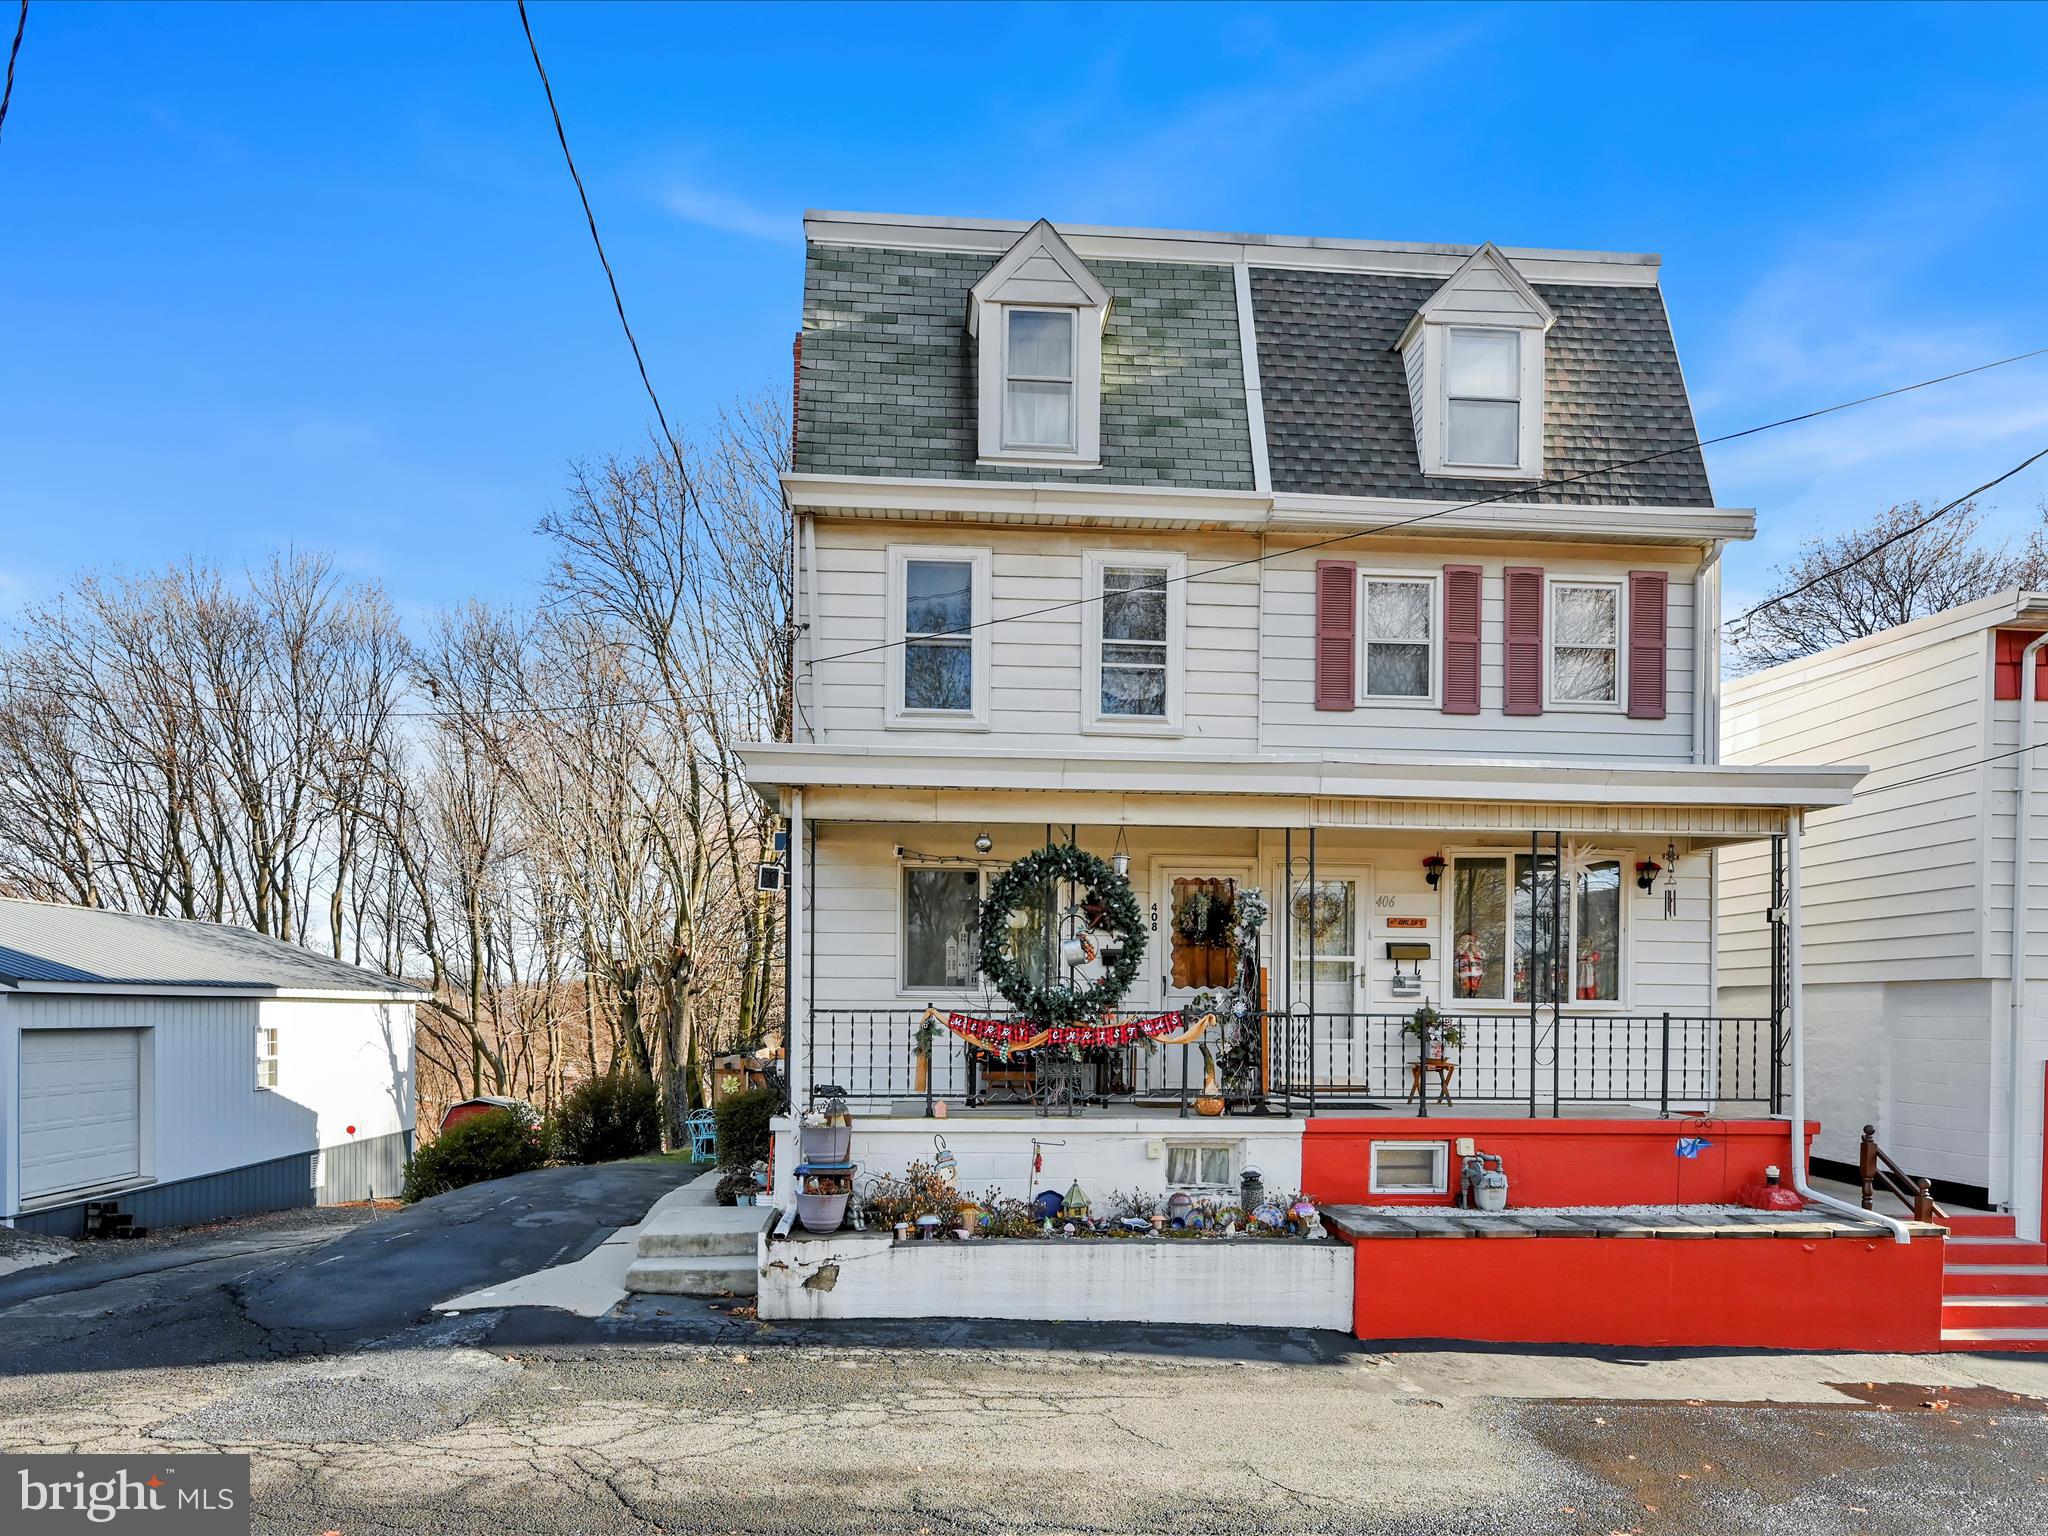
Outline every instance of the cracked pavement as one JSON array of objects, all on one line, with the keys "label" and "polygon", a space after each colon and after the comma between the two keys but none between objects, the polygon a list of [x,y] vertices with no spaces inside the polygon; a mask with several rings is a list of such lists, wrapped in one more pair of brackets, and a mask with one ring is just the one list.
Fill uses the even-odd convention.
[{"label": "cracked pavement", "polygon": [[191,1243],[142,1273],[125,1261],[76,1260],[64,1289],[42,1272],[0,1279],[0,1450],[218,1450],[251,1452],[257,1531],[371,1533],[932,1532],[1700,1532],[1897,1532],[1945,1529],[2048,1532],[2048,1359],[1368,1349],[1335,1336],[1249,1330],[974,1324],[760,1325],[699,1301],[643,1298],[594,1321],[538,1309],[438,1317],[431,1303],[531,1262],[566,1262],[633,1219],[677,1174],[622,1164],[611,1179],[508,1180],[371,1222]]}]

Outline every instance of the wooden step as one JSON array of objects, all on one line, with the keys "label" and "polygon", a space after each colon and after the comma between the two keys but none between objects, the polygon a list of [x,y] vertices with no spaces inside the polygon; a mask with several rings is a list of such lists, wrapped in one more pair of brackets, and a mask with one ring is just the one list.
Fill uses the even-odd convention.
[{"label": "wooden step", "polygon": [[2048,1265],[1951,1265],[1944,1269],[1943,1288],[1945,1296],[2006,1295],[2048,1296]]},{"label": "wooden step", "polygon": [[2048,1262],[2048,1245],[2035,1241],[2006,1237],[2002,1238],[1950,1238],[1946,1245],[1946,1263],[1962,1265],[2006,1264],[2013,1265],[2030,1265]]},{"label": "wooden step", "polygon": [[2048,1296],[1979,1296],[1947,1299],[1942,1306],[1941,1321],[1944,1328],[2036,1329],[2048,1330]]},{"label": "wooden step", "polygon": [[2015,1216],[2008,1214],[1976,1213],[1954,1213],[1940,1219],[1939,1224],[1945,1226],[1953,1237],[1994,1238],[2010,1238],[2016,1235]]},{"label": "wooden step", "polygon": [[1942,1346],[1946,1350],[1956,1352],[2035,1352],[2048,1353],[2048,1328],[2035,1329],[1981,1328],[1943,1328],[1941,1335]]}]

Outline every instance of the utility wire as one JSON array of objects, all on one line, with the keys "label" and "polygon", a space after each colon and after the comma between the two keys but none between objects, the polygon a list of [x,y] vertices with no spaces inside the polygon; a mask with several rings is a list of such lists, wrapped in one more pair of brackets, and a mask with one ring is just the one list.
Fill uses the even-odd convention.
[{"label": "utility wire", "polygon": [[[577,191],[595,250],[607,279],[617,316],[634,358],[644,388],[654,410],[682,478],[683,504],[686,512],[691,482],[681,449],[666,416],[625,309],[619,285],[601,239],[591,202],[573,157],[555,95],[537,47],[524,0],[517,0],[517,10],[537,73],[543,87],[565,163]],[[22,0],[25,13],[27,0]]]},{"label": "utility wire", "polygon": [[2044,448],[2001,474],[1948,503],[1909,527],[1885,538],[1852,558],[1818,574],[1786,591],[1765,599],[1723,625],[1724,630],[1740,626],[1764,610],[1785,602],[1862,563],[1888,547],[1910,537],[1984,493],[2048,456],[2048,448]]},{"label": "utility wire", "polygon": [[[1382,535],[1447,515],[1475,509],[1573,483],[1804,422],[2048,354],[2048,347],[2040,347],[1985,363],[1711,437],[1699,438],[1629,459],[1596,466],[1532,484],[1520,484],[1491,495],[1296,546],[1161,579],[1134,590],[1147,591],[1327,548],[1365,537]],[[1031,619],[1104,601],[1100,594],[1048,604],[1030,610],[921,634],[920,639],[963,635],[1001,623]],[[813,673],[819,664],[854,658],[907,645],[908,638],[898,638],[806,660],[805,667]],[[962,596],[958,591],[934,596]]]},{"label": "utility wire", "polygon": [[15,81],[17,59],[22,45],[28,12],[28,0],[20,0],[19,15],[6,67],[4,88],[0,88],[0,130],[4,130],[4,125]]}]

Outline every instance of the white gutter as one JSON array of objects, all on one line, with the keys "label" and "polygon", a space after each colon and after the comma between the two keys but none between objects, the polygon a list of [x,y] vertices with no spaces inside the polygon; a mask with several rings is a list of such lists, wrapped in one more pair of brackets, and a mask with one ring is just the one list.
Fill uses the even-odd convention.
[{"label": "white gutter", "polygon": [[2008,1210],[2018,1211],[2021,1168],[2022,1085],[2021,1081],[2028,973],[2027,954],[2030,920],[2031,789],[2032,703],[2037,684],[2038,654],[2048,643],[2048,631],[2027,644],[2021,656],[2018,708],[2018,750],[2015,755],[2016,789],[2013,890],[2010,915],[2011,933],[2008,1063]]},{"label": "white gutter", "polygon": [[1788,929],[1788,1024],[1790,1035],[1790,1163],[1792,1188],[1807,1202],[1886,1226],[1899,1244],[1909,1243],[1912,1235],[1906,1223],[1878,1212],[1866,1210],[1815,1190],[1809,1182],[1807,1167],[1807,1128],[1804,1069],[1801,842],[1804,812],[1795,809],[1788,816],[1786,839],[1786,918]]}]

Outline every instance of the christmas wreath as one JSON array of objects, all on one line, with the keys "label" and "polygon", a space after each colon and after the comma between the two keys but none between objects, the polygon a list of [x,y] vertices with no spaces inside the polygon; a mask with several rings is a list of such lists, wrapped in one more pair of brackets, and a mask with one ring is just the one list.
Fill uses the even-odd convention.
[{"label": "christmas wreath", "polygon": [[[1072,845],[1053,844],[1019,858],[991,884],[980,914],[980,973],[1026,1018],[1046,1027],[1074,1025],[1117,1007],[1137,976],[1145,948],[1144,917],[1127,881],[1103,860]],[[1008,949],[1012,913],[1050,882],[1065,880],[1082,886],[1087,893],[1080,907],[1090,928],[1114,935],[1113,946],[1104,946],[1105,972],[1097,981],[1077,987],[1048,978],[1043,984],[1032,981]]]}]

